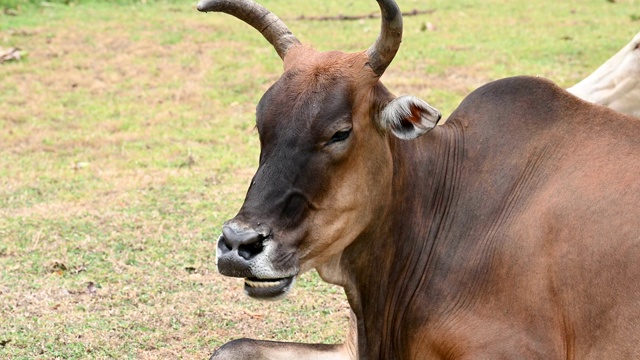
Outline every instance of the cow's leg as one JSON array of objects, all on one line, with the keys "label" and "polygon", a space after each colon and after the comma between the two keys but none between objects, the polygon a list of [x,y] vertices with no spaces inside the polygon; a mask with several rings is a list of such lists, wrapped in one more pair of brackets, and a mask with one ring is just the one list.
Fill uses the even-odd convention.
[{"label": "cow's leg", "polygon": [[355,314],[351,310],[349,325],[347,333],[347,341],[343,344],[334,345],[326,344],[310,344],[281,342],[247,339],[240,339],[232,341],[224,345],[213,354],[210,360],[312,360],[354,360],[358,359],[357,339],[357,322]]},{"label": "cow's leg", "polygon": [[348,352],[343,344],[338,345],[320,344],[310,344],[279,342],[248,339],[239,339],[230,342],[224,345],[214,353],[210,360],[274,360],[281,359],[285,360],[289,359],[294,360],[351,360]]}]

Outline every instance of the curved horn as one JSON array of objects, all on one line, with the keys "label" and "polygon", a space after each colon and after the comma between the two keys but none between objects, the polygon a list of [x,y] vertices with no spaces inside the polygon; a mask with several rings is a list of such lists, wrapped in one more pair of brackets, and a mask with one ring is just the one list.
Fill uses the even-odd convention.
[{"label": "curved horn", "polygon": [[223,12],[233,16],[245,22],[253,27],[261,33],[274,47],[281,59],[284,59],[287,52],[290,47],[300,44],[299,40],[295,37],[285,24],[275,15],[265,8],[251,0],[200,0],[196,8],[202,12]]},{"label": "curved horn", "polygon": [[393,59],[399,48],[402,38],[403,23],[402,20],[402,14],[394,0],[377,0],[381,11],[381,17],[382,21],[380,33],[376,41],[367,51],[370,66],[376,75],[381,76]]}]

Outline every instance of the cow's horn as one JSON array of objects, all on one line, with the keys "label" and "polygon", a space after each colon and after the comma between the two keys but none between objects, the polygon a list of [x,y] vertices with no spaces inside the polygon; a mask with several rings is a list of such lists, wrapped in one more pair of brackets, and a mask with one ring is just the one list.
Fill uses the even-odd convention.
[{"label": "cow's horn", "polygon": [[299,40],[295,37],[285,24],[275,15],[265,8],[251,0],[200,0],[197,6],[198,10],[204,12],[223,12],[233,16],[247,23],[256,29],[273,45],[279,56],[283,59],[291,46],[300,44]]},{"label": "cow's horn", "polygon": [[376,41],[367,51],[370,66],[376,75],[381,76],[393,59],[399,48],[402,38],[403,23],[402,18],[402,14],[396,2],[392,0],[377,0],[381,10],[381,31]]}]

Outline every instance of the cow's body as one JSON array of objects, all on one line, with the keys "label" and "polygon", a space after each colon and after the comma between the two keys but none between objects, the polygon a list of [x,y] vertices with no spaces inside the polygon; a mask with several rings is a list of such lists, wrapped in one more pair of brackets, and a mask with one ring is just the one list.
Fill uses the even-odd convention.
[{"label": "cow's body", "polygon": [[[251,0],[238,0],[247,6],[228,10],[260,29],[268,29],[266,36],[284,60],[285,74],[263,95],[256,112],[261,146],[260,163],[239,213],[225,224],[217,246],[218,270],[224,275],[245,278],[245,292],[256,298],[275,298],[287,294],[298,274],[315,267],[325,281],[344,287],[353,315],[345,345],[292,344],[243,339],[226,344],[211,357],[216,360],[281,359],[309,360],[400,359],[624,359],[640,357],[640,140],[640,123],[636,119],[581,100],[546,80],[529,77],[510,78],[485,85],[468,96],[443,126],[435,126],[441,115],[422,100],[409,96],[395,97],[378,80],[399,46],[402,21],[394,1],[380,0],[383,23],[380,37],[366,53],[317,52],[299,43],[284,26]],[[199,6],[202,10],[234,7],[234,0],[212,0]]]},{"label": "cow's body", "polygon": [[544,80],[532,78],[514,78],[491,83],[470,95],[445,124],[413,142],[391,141],[394,164],[393,196],[380,231],[355,241],[342,255],[342,273],[347,274],[346,292],[359,320],[361,358],[378,359],[565,359],[628,359],[640,356],[640,145],[640,123],[608,109],[590,106]]}]

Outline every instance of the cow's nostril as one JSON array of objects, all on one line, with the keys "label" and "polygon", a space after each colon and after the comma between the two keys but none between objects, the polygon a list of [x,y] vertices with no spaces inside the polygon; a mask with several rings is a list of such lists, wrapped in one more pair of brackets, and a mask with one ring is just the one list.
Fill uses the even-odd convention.
[{"label": "cow's nostril", "polygon": [[224,252],[236,250],[239,256],[245,260],[249,260],[262,252],[264,248],[264,243],[270,234],[270,229],[261,229],[257,230],[251,227],[242,227],[235,223],[231,222],[223,227],[223,232],[221,240],[223,244],[219,245],[220,249]]},{"label": "cow's nostril", "polygon": [[218,248],[225,253],[232,250],[232,245],[228,242],[227,238],[223,235],[221,235],[218,240]]},{"label": "cow's nostril", "polygon": [[264,247],[264,242],[265,238],[263,236],[259,236],[256,242],[249,244],[243,244],[238,247],[238,254],[246,260],[249,260],[262,252]]}]

